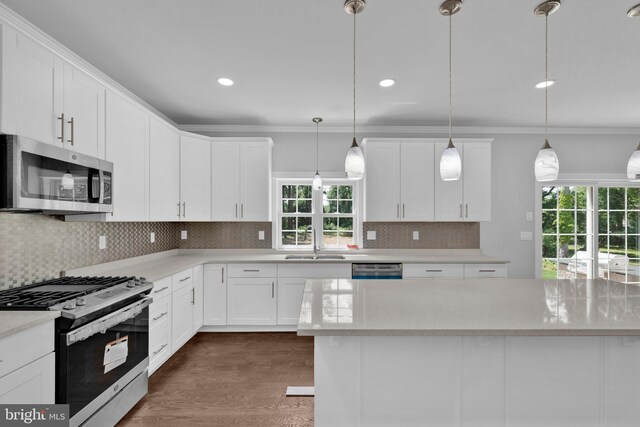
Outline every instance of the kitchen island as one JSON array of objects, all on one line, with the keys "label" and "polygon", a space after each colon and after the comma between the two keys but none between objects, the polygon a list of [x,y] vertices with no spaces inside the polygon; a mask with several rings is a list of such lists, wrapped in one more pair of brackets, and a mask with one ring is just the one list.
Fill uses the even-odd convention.
[{"label": "kitchen island", "polygon": [[446,279],[383,280],[310,280],[306,283],[297,334],[315,337],[315,426],[492,426],[496,425],[513,426],[637,426],[640,421],[640,287],[602,280]]}]

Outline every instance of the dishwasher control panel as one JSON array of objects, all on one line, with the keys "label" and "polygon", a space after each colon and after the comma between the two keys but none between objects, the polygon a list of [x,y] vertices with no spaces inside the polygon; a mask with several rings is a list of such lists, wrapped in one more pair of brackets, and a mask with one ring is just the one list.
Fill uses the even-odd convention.
[{"label": "dishwasher control panel", "polygon": [[402,279],[403,263],[352,263],[352,279]]}]

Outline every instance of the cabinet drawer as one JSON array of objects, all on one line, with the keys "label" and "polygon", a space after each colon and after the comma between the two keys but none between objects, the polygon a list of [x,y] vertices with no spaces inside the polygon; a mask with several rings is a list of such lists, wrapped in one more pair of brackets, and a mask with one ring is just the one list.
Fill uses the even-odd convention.
[{"label": "cabinet drawer", "polygon": [[343,278],[351,278],[351,263],[321,264],[313,264],[306,263],[302,264],[278,264],[278,278],[324,278],[328,279]]},{"label": "cabinet drawer", "polygon": [[154,301],[149,307],[149,326],[151,330],[163,322],[169,319],[169,324],[170,326],[171,310],[171,297],[167,297],[157,300],[154,299]]},{"label": "cabinet drawer", "polygon": [[191,268],[178,273],[173,275],[172,278],[172,292],[175,292],[189,285],[193,284],[193,269]]},{"label": "cabinet drawer", "polygon": [[403,278],[464,278],[464,264],[428,264],[403,264]]},{"label": "cabinet drawer", "polygon": [[228,264],[228,277],[244,278],[257,277],[277,277],[277,264],[266,264]]},{"label": "cabinet drawer", "polygon": [[480,278],[484,277],[491,278],[507,278],[507,264],[465,264],[465,268],[464,275],[465,278]]},{"label": "cabinet drawer", "polygon": [[52,352],[45,356],[18,369],[0,378],[0,404],[20,404],[24,405],[26,401],[30,404],[53,404],[55,401],[55,354]]},{"label": "cabinet drawer", "polygon": [[171,294],[172,290],[172,277],[168,277],[155,282],[154,281],[154,286],[152,290],[150,295],[154,301],[158,300],[166,296]]},{"label": "cabinet drawer", "polygon": [[0,339],[0,377],[1,377],[45,355],[54,351],[54,322],[53,320]]},{"label": "cabinet drawer", "polygon": [[150,332],[149,347],[149,372],[151,373],[163,364],[171,355],[172,350],[171,347],[171,327],[165,328],[156,328]]}]

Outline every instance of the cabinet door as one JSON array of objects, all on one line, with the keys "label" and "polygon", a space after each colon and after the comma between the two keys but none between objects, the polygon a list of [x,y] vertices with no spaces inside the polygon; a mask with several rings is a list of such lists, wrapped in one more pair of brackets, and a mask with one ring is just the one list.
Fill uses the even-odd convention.
[{"label": "cabinet door", "polygon": [[182,135],[180,138],[180,195],[182,206],[182,219],[188,221],[207,221],[211,220],[211,142],[207,139],[193,137]]},{"label": "cabinet door", "polygon": [[194,288],[193,295],[193,311],[192,315],[193,323],[192,329],[193,333],[197,332],[203,324],[204,317],[203,308],[204,299],[203,294],[204,279],[203,266],[199,265],[193,268],[193,284]]},{"label": "cabinet door", "polygon": [[43,142],[63,146],[63,141],[58,139],[61,135],[61,121],[56,118],[63,112],[61,91],[63,75],[63,61],[49,50],[26,36],[3,24],[2,29],[2,61],[1,132],[9,134],[19,134]]},{"label": "cabinet door", "polygon": [[70,64],[64,63],[63,109],[65,113],[65,143],[67,148],[90,156],[104,158],[105,113],[104,108],[105,88],[97,81]]},{"label": "cabinet door", "polygon": [[175,221],[181,219],[180,200],[180,141],[178,131],[172,127],[157,120],[150,120],[150,141],[149,145],[150,157],[150,207],[150,221]]},{"label": "cabinet door", "polygon": [[172,294],[172,346],[174,353],[183,345],[192,337],[194,297],[194,286],[191,284],[180,289]]},{"label": "cabinet door", "polygon": [[240,204],[240,220],[245,221],[271,221],[271,145],[264,143],[240,143],[240,193],[241,197]]},{"label": "cabinet door", "polygon": [[147,115],[135,105],[111,92],[107,92],[106,102],[106,159],[114,163],[113,182],[113,215],[107,219],[117,221],[148,221],[148,131],[149,121]]},{"label": "cabinet door", "polygon": [[52,352],[47,355],[0,378],[0,404],[53,404],[55,401],[55,354]]},{"label": "cabinet door", "polygon": [[397,221],[401,220],[400,191],[400,144],[393,142],[376,142],[366,144],[365,158],[366,162],[365,173],[365,221]]},{"label": "cabinet door", "polygon": [[228,281],[227,294],[227,325],[276,325],[277,321],[276,316],[277,311],[275,279],[265,278],[230,278]]},{"label": "cabinet door", "polygon": [[[455,181],[443,181],[440,177],[440,161],[442,154],[448,144],[444,142],[435,144],[434,170],[435,178],[435,221],[463,221],[463,181],[465,177],[465,172],[463,167],[462,171],[461,178]],[[464,165],[463,147],[463,143],[455,143],[462,159]]]},{"label": "cabinet door", "polygon": [[463,193],[464,199],[464,210],[465,220],[470,221],[489,221],[491,217],[491,143],[467,143],[464,147],[463,169],[464,171]]},{"label": "cabinet door", "polygon": [[212,221],[235,221],[239,219],[240,199],[240,176],[239,172],[240,158],[239,144],[234,142],[222,142],[214,141],[211,147],[212,154],[211,159],[211,186],[212,208]]},{"label": "cabinet door", "polygon": [[434,170],[432,166],[434,163],[434,143],[401,143],[401,213],[402,220],[409,221],[434,221]]},{"label": "cabinet door", "polygon": [[306,279],[304,278],[279,278],[278,281],[277,316],[279,325],[297,325],[299,320],[301,305]]},{"label": "cabinet door", "polygon": [[204,269],[204,325],[227,325],[227,287],[225,273],[226,269],[224,264],[205,264]]}]

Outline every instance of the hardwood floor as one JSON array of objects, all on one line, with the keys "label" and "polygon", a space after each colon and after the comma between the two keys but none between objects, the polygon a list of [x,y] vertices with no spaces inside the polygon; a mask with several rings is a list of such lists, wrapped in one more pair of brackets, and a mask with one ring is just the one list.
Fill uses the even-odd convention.
[{"label": "hardwood floor", "polygon": [[299,337],[294,333],[198,333],[149,379],[149,393],[119,422],[118,427],[151,426],[155,427],[196,426],[282,426],[293,427],[313,425],[313,397],[284,397],[288,385],[313,386],[313,337]]}]

